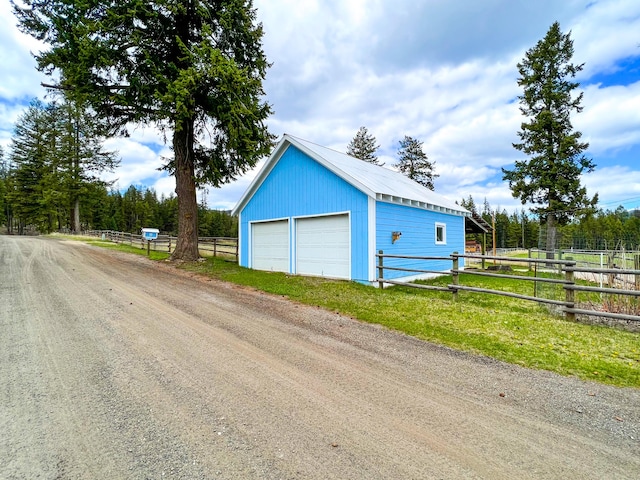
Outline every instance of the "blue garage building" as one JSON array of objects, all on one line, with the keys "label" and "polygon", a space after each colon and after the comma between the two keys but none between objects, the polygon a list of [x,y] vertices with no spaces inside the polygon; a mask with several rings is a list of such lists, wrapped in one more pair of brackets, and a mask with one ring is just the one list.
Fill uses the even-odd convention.
[{"label": "blue garage building", "polygon": [[[367,283],[375,281],[377,277],[375,253],[381,249],[386,254],[432,256],[448,256],[454,251],[465,252],[465,219],[470,213],[455,203],[409,179],[401,173],[354,158],[350,156],[289,135],[284,136],[232,212],[239,217],[239,261],[241,266],[257,269],[351,280]],[[417,265],[407,260],[387,259],[384,265],[444,271],[451,268],[451,261],[434,261]],[[385,271],[385,278],[410,280],[419,277],[398,271]]]}]

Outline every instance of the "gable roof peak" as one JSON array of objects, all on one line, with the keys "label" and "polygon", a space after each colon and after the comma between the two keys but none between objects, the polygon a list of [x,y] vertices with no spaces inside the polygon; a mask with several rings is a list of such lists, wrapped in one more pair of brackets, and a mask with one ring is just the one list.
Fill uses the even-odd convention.
[{"label": "gable roof peak", "polygon": [[263,167],[233,210],[234,214],[238,213],[251,197],[290,145],[298,149],[360,191],[377,200],[459,215],[470,215],[468,211],[445,197],[430,190],[407,177],[398,171],[364,161],[346,154],[285,133],[282,138]]}]

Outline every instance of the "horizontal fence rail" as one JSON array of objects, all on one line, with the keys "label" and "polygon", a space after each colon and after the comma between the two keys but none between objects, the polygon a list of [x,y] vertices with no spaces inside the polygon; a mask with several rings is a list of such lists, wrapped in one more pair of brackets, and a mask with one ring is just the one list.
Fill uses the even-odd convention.
[{"label": "horizontal fence rail", "polygon": [[[125,232],[121,232],[109,230],[92,230],[83,232],[83,235],[101,238],[116,243],[124,243],[134,247],[138,247],[144,249],[148,248],[154,251],[162,251],[170,253],[174,250],[177,242],[177,237],[166,235],[158,235],[157,239],[153,240],[148,243],[141,235]],[[233,257],[238,261],[238,239],[231,237],[198,237],[198,248],[201,256],[224,256]]]},{"label": "horizontal fence rail", "polygon": [[[566,318],[573,320],[579,315],[608,318],[627,321],[640,322],[640,316],[631,314],[593,309],[579,308],[576,301],[576,292],[595,293],[628,297],[634,302],[640,295],[640,269],[608,268],[593,268],[589,266],[580,266],[575,259],[492,256],[473,254],[459,254],[455,252],[449,256],[419,256],[389,255],[380,250],[377,255],[378,284],[381,289],[386,285],[400,285],[427,290],[447,291],[452,293],[454,300],[460,291],[491,295],[498,295],[562,307],[562,311]],[[552,285],[561,286],[564,293],[564,299],[560,300],[505,291],[488,289],[460,284],[461,273],[474,276],[501,278]],[[533,265],[536,271],[559,274],[562,278],[533,277],[521,275],[516,275],[472,269],[459,269],[460,259],[468,259],[481,260],[484,267],[486,262],[508,266],[525,266],[530,270]],[[385,278],[385,271],[402,271],[412,274],[419,273],[445,275],[450,273],[453,282],[446,286],[434,286]],[[415,262],[430,261],[451,262],[451,269],[435,270],[427,268],[416,268]],[[601,287],[576,284],[576,279],[588,279],[585,274],[600,275]],[[385,265],[385,259],[400,259],[412,261],[411,267]],[[623,288],[616,288],[615,278],[625,278],[624,285],[635,284],[635,289]],[[603,287],[602,278],[605,274],[608,278],[609,287]]]}]

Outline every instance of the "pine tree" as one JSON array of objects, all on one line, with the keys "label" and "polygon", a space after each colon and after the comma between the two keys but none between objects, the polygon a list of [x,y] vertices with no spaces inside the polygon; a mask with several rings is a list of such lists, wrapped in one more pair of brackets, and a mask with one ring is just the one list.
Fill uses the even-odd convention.
[{"label": "pine tree", "polygon": [[373,135],[369,133],[366,127],[362,126],[358,131],[347,147],[347,154],[354,157],[368,162],[374,164],[381,166],[385,164],[380,162],[375,154],[380,147],[380,145],[376,145],[376,139]]},{"label": "pine tree", "polygon": [[438,177],[434,172],[435,162],[430,162],[427,156],[422,150],[423,143],[409,136],[405,136],[400,142],[400,149],[398,150],[399,160],[398,167],[401,172],[411,179],[434,191],[434,179]]},{"label": "pine tree", "polygon": [[51,87],[62,90],[82,102],[87,101],[103,120],[111,133],[125,132],[131,124],[153,124],[172,135],[173,156],[165,167],[175,177],[179,216],[177,244],[172,259],[193,260],[198,258],[198,230],[196,187],[208,184],[217,187],[232,180],[252,167],[272,149],[274,139],[265,125],[272,108],[265,102],[262,84],[269,65],[263,51],[261,42],[263,31],[250,0],[219,1],[209,0],[176,1],[172,0],[106,0],[102,2],[23,0],[12,5],[23,31],[48,44],[49,48],[36,55],[39,69],[49,74],[58,73]]},{"label": "pine tree", "polygon": [[14,167],[10,173],[11,187],[7,194],[7,199],[11,204],[19,226],[19,233],[23,233],[24,227],[28,225],[36,226],[40,231],[51,232],[56,224],[60,224],[59,214],[63,208],[62,189],[56,174],[56,165],[53,161],[56,143],[55,119],[53,106],[34,99],[16,123],[11,143],[10,159]]},{"label": "pine tree", "polygon": [[472,196],[473,195],[469,195],[467,199],[462,199],[460,203],[461,206],[469,211],[473,213],[477,213],[477,208],[474,200]]},{"label": "pine tree", "polygon": [[588,149],[588,143],[580,141],[582,133],[573,129],[570,116],[572,112],[582,112],[582,92],[575,97],[571,94],[580,84],[572,80],[583,68],[583,64],[578,65],[571,63],[574,50],[570,34],[562,34],[559,23],[555,22],[548,31],[545,37],[527,52],[522,62],[518,64],[519,78],[517,84],[523,88],[523,95],[519,96],[521,113],[529,119],[521,124],[521,129],[518,133],[521,142],[513,144],[514,148],[525,154],[530,158],[516,161],[513,170],[503,169],[503,179],[508,181],[514,197],[525,203],[540,205],[531,209],[547,225],[546,249],[553,250],[556,246],[556,232],[558,224],[563,225],[573,217],[593,208],[597,202],[597,195],[592,198],[587,197],[586,189],[580,185],[580,174],[593,171],[595,164],[582,153]]},{"label": "pine tree", "polygon": [[119,163],[116,152],[103,151],[103,139],[100,134],[99,124],[86,105],[80,105],[66,98],[63,103],[55,107],[58,133],[58,142],[56,154],[59,174],[67,196],[70,228],[74,232],[80,232],[81,203],[89,191],[89,184],[104,184],[99,175],[106,171],[113,171]]},{"label": "pine tree", "polygon": [[7,197],[8,177],[8,164],[5,159],[4,154],[4,150],[0,145],[0,226],[7,225],[8,221],[8,214],[7,216],[8,204],[6,198]]}]

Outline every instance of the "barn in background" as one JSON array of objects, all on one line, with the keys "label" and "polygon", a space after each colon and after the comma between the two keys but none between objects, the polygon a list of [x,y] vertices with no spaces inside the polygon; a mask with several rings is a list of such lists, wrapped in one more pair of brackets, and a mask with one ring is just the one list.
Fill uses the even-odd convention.
[{"label": "barn in background", "polygon": [[[409,179],[400,173],[285,134],[232,212],[239,217],[239,262],[241,266],[255,269],[334,278],[369,283],[377,278],[375,253],[381,249],[386,254],[432,256],[447,256],[456,251],[463,253],[465,248],[465,219],[470,213],[455,203]],[[400,259],[386,259],[384,265],[445,271],[451,268],[451,261],[412,262]],[[415,279],[420,276],[392,270],[385,272],[385,278],[399,280]]]}]

